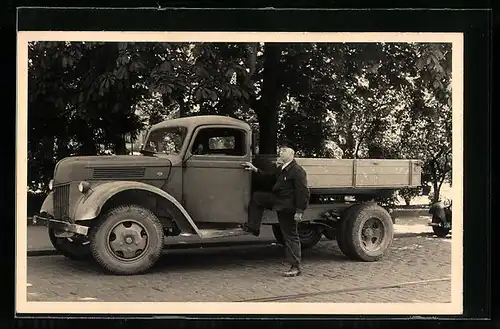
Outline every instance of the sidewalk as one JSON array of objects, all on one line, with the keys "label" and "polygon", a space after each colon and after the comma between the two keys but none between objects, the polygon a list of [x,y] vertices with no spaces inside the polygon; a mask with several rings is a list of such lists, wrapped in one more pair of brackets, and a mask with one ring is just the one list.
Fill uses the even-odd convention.
[{"label": "sidewalk", "polygon": [[[27,232],[27,248],[29,255],[57,254],[51,243],[45,226],[39,225],[29,225]],[[432,233],[432,228],[426,225],[429,221],[429,217],[423,216],[418,217],[410,217],[398,218],[394,226],[395,234],[399,236],[407,234],[411,234]],[[224,244],[228,243],[235,244],[272,243],[276,242],[270,225],[264,225],[261,230],[261,234],[258,238],[251,235],[220,238],[203,241],[204,245],[208,243]],[[196,236],[192,237],[184,237],[178,236],[166,239],[165,246],[176,248],[181,247],[199,247],[202,240]]]}]

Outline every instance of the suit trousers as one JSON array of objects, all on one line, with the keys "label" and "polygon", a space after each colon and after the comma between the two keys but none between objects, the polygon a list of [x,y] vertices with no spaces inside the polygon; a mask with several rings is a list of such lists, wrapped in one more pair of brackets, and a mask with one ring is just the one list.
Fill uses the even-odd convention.
[{"label": "suit trousers", "polygon": [[[301,248],[300,239],[298,233],[298,224],[294,219],[295,211],[289,210],[285,210],[281,211],[277,211],[277,215],[284,242],[285,252],[286,258],[290,265],[299,268],[301,263]],[[272,210],[275,202],[275,197],[272,193],[266,192],[255,192],[252,196],[249,206],[248,213],[249,215],[247,225],[252,229],[257,231],[260,230],[263,214],[265,209]]]}]

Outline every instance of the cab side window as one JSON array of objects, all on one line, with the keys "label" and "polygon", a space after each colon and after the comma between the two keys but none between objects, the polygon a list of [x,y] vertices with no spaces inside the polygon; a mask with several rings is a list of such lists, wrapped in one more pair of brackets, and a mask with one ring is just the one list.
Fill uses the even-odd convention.
[{"label": "cab side window", "polygon": [[191,151],[193,154],[204,155],[218,155],[239,156],[243,156],[247,153],[246,146],[245,133],[244,131],[232,128],[201,128],[198,132],[192,147]]}]

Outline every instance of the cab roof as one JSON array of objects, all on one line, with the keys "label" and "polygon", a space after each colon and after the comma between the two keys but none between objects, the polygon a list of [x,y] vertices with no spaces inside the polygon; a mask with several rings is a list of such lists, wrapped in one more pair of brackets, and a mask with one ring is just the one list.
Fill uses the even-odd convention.
[{"label": "cab roof", "polygon": [[251,128],[247,123],[241,120],[227,116],[215,115],[200,115],[198,116],[192,116],[173,119],[163,121],[152,126],[151,129],[161,128],[175,126],[183,126],[191,128],[201,125],[208,124],[217,124],[228,125],[239,128],[250,130]]}]

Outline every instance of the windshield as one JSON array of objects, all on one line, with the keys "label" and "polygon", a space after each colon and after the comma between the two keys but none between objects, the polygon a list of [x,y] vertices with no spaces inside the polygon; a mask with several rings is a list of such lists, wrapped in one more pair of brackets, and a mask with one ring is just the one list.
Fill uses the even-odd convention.
[{"label": "windshield", "polygon": [[167,128],[160,128],[151,132],[144,146],[145,151],[157,153],[178,155],[180,152],[185,138],[188,130],[184,127],[169,127]]}]

